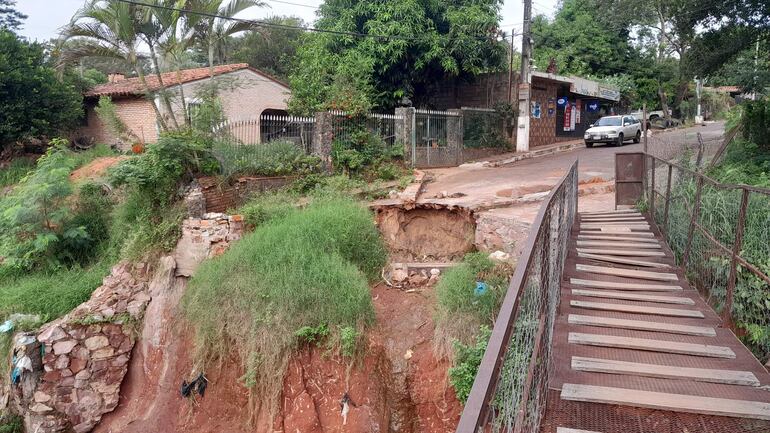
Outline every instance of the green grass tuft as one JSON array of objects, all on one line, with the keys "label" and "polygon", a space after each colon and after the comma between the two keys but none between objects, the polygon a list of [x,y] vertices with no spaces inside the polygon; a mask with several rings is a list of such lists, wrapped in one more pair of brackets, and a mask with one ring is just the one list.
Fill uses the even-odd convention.
[{"label": "green grass tuft", "polygon": [[195,329],[197,359],[205,363],[216,360],[236,347],[244,363],[244,383],[254,387],[261,400],[275,405],[287,360],[298,339],[316,340],[320,328],[333,341],[338,341],[343,354],[353,354],[358,331],[373,322],[374,316],[367,279],[374,279],[385,262],[386,253],[368,209],[348,199],[333,198],[328,200],[317,199],[302,211],[289,212],[285,216],[267,221],[234,245],[223,256],[204,262],[191,280],[183,301],[183,312]]},{"label": "green grass tuft", "polygon": [[5,167],[0,169],[0,188],[12,185],[17,183],[35,167],[35,163],[32,159],[26,158],[15,158]]}]

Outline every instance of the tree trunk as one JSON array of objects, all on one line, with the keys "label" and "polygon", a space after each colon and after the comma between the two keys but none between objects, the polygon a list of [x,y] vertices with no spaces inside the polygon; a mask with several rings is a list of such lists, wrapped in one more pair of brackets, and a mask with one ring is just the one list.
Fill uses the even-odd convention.
[{"label": "tree trunk", "polygon": [[[151,59],[156,76],[159,82],[160,87],[159,94],[167,112],[169,117],[170,118],[175,129],[179,129],[179,126],[169,98],[168,91],[163,81],[159,66],[155,49],[151,41],[147,41],[151,55]],[[181,81],[178,86],[181,88]]]}]

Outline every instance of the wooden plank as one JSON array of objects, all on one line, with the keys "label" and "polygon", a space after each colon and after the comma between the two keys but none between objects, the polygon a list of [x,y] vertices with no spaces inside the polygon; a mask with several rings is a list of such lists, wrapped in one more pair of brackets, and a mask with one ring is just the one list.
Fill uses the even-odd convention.
[{"label": "wooden plank", "polygon": [[576,271],[595,273],[598,274],[632,278],[644,279],[662,281],[678,281],[678,275],[671,273],[666,273],[617,268],[612,268],[603,266],[599,266],[580,264],[576,264]]},{"label": "wooden plank", "polygon": [[612,241],[604,241],[582,240],[577,240],[577,245],[585,247],[602,247],[625,248],[659,249],[662,248],[660,244],[651,243]]},{"label": "wooden plank", "polygon": [[600,432],[584,430],[575,429],[562,427],[557,427],[557,433],[600,433]]},{"label": "wooden plank", "polygon": [[635,283],[608,282],[604,281],[588,280],[575,278],[571,278],[570,281],[571,284],[585,287],[594,288],[618,290],[647,291],[680,291],[684,289],[678,285],[661,285],[657,284]]},{"label": "wooden plank", "polygon": [[754,374],[748,371],[739,371],[716,369],[709,369],[682,367],[631,362],[572,356],[571,366],[572,370],[602,373],[673,379],[681,379],[702,382],[749,386],[761,386],[759,381]]},{"label": "wooden plank", "polygon": [[627,241],[659,244],[659,240],[652,238],[652,239],[644,237],[626,236],[621,236],[609,234],[580,234],[577,236],[578,240],[595,240],[618,241]]},{"label": "wooden plank", "polygon": [[614,217],[581,217],[580,220],[582,222],[630,222],[628,221],[635,222],[646,221],[645,217],[641,216],[633,216],[623,217],[618,216]]},{"label": "wooden plank", "polygon": [[578,333],[570,332],[568,337],[569,343],[594,346],[666,353],[718,358],[735,359],[735,353],[728,347],[660,340],[654,339],[635,338],[593,334]]},{"label": "wooden plank", "polygon": [[582,229],[600,229],[604,230],[609,229],[628,229],[640,231],[649,231],[650,226],[646,224],[637,224],[623,223],[622,225],[618,224],[610,223],[580,223],[579,226]]},{"label": "wooden plank", "polygon": [[607,215],[624,214],[622,215],[631,214],[636,214],[641,215],[641,212],[635,209],[619,209],[615,210],[604,211],[584,212],[579,213],[581,216],[602,215]]},{"label": "wooden plank", "polygon": [[622,231],[614,231],[611,229],[608,231],[594,229],[590,230],[580,230],[579,235],[590,235],[613,236],[625,236],[645,238],[653,238],[655,237],[654,233],[650,232],[642,232],[638,231],[632,232],[630,230]]},{"label": "wooden plank", "polygon": [[663,263],[658,263],[638,260],[604,255],[590,254],[579,252],[577,257],[613,263],[625,264],[630,265],[647,267],[662,268],[670,268],[670,265]]},{"label": "wooden plank", "polygon": [[606,387],[565,383],[562,387],[561,398],[565,400],[589,402],[637,407],[669,411],[755,419],[770,420],[770,403],[676,394],[610,387]]},{"label": "wooden plank", "polygon": [[570,306],[578,308],[582,308],[595,310],[610,311],[638,314],[646,314],[664,316],[680,317],[699,318],[704,318],[703,312],[696,310],[691,310],[667,308],[611,303],[593,302],[587,301],[571,300]]},{"label": "wooden plank", "polygon": [[577,252],[582,253],[605,255],[627,256],[642,257],[665,257],[666,254],[662,251],[655,251],[647,250],[643,251],[635,250],[622,250],[598,248],[577,248]]},{"label": "wooden plank", "polygon": [[588,316],[584,315],[570,314],[568,317],[568,323],[576,325],[580,325],[645,331],[669,333],[673,334],[690,335],[710,337],[716,336],[716,332],[714,328],[661,322],[621,319],[598,316]]},{"label": "wooden plank", "polygon": [[638,226],[642,227],[649,228],[649,224],[646,222],[587,222],[585,223],[581,222],[580,225],[582,227],[593,227],[597,228],[606,227],[634,227]]},{"label": "wooden plank", "polygon": [[603,290],[572,289],[572,294],[579,296],[596,297],[603,298],[629,300],[647,302],[670,304],[689,305],[695,305],[694,299],[678,296],[671,296],[651,295]]},{"label": "wooden plank", "polygon": [[601,232],[614,233],[624,233],[631,232],[631,228],[627,227],[604,227],[599,229]]}]

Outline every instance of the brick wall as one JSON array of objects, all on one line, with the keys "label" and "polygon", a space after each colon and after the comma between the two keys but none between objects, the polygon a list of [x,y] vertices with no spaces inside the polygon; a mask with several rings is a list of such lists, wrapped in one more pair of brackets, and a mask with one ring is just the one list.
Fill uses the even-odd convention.
[{"label": "brick wall", "polygon": [[[531,104],[539,104],[540,108],[540,118],[538,119],[531,115],[530,120],[530,147],[536,147],[573,139],[572,137],[556,136],[557,117],[559,112],[556,109],[556,102],[559,85],[551,82],[546,82],[534,78],[531,90]],[[549,101],[552,101],[553,110],[553,114],[549,115],[548,109],[549,105]]]},{"label": "brick wall", "polygon": [[[492,108],[497,104],[507,102],[508,94],[508,72],[502,72],[478,77],[470,82],[464,82],[457,79],[445,80],[428,100],[431,107],[440,110],[463,107]],[[514,83],[516,82],[516,74],[513,75]],[[514,91],[514,101],[516,95]]]},{"label": "brick wall", "polygon": [[[151,106],[151,102],[142,97],[134,97],[130,98],[113,99],[118,117],[122,120],[131,131],[146,142],[153,142],[157,140],[158,134],[154,111]],[[87,126],[82,127],[77,131],[78,135],[92,137],[96,143],[104,143],[110,145],[120,145],[119,141],[99,118],[95,111],[96,101],[86,101]],[[127,149],[133,143],[122,143],[122,148]]]},{"label": "brick wall", "polygon": [[214,177],[203,177],[197,179],[199,185],[205,201],[205,212],[225,212],[246,202],[250,197],[256,193],[279,188],[287,185],[295,179],[294,177],[243,177],[238,179],[232,183],[221,183],[221,179]]}]

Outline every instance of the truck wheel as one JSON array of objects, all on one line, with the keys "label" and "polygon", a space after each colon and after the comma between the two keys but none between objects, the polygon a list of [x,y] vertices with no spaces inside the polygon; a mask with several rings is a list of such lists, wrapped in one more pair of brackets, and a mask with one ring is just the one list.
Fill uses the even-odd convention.
[{"label": "truck wheel", "polygon": [[640,143],[641,139],[641,131],[637,131],[637,132],[634,138],[633,143]]},{"label": "truck wheel", "polygon": [[624,137],[622,133],[620,133],[618,137],[617,142],[614,144],[618,147],[624,146],[623,145],[624,141]]},{"label": "truck wheel", "polygon": [[592,142],[590,142],[586,141],[585,144],[587,148],[592,148],[594,143]]}]

